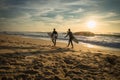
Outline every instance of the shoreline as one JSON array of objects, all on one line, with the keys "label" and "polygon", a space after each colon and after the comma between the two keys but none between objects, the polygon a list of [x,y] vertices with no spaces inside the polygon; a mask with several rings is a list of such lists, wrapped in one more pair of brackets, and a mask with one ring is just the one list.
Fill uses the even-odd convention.
[{"label": "shoreline", "polygon": [[52,47],[52,44],[50,40],[43,40],[39,39],[24,38],[20,36],[8,35],[1,35],[0,33],[0,80],[29,80],[33,79],[38,80],[82,80],[119,80],[120,78],[119,73],[120,75],[120,68],[119,70],[120,62],[120,51],[106,50],[91,48],[89,48],[83,45],[76,44],[74,45],[74,49],[68,48],[66,46],[67,44],[60,42],[58,42],[56,47]]},{"label": "shoreline", "polygon": [[[119,39],[119,38],[116,39],[114,38],[108,38],[108,41],[106,41],[107,37],[103,36],[105,37],[103,39],[102,35],[100,39],[98,35],[97,38],[93,38],[93,39],[92,41],[90,37],[90,40],[89,37],[85,37],[79,36],[78,39],[80,43],[84,43],[92,45],[97,47],[101,47],[102,49],[102,47],[106,49],[108,48],[112,49],[116,49],[117,50],[118,49],[119,51],[120,46],[119,45],[119,41],[118,43]],[[50,40],[49,36],[45,33],[44,34],[32,33],[19,33],[15,32],[17,33],[7,33],[9,34],[5,33],[0,33],[2,34],[13,35],[17,36],[21,36],[34,39],[39,39]],[[60,42],[58,41],[63,42],[65,42],[66,44],[67,40],[65,38],[64,39],[62,34],[60,34],[60,36],[57,41]],[[109,39],[110,39],[110,41],[109,43]],[[105,38],[105,42],[104,40]],[[87,38],[89,39],[86,39]],[[112,42],[111,40],[112,39]]]},{"label": "shoreline", "polygon": [[[96,51],[97,49],[98,51],[101,50],[100,52],[103,51],[103,52],[111,53],[111,52],[114,52],[115,53],[115,55],[117,55],[120,56],[120,54],[118,55],[118,53],[120,53],[120,49],[117,48],[105,47],[104,46],[94,45],[94,44],[90,44],[90,43],[84,43],[84,42],[80,42],[77,44],[77,43],[73,42],[74,45],[74,49],[78,51],[80,50],[81,51],[81,48],[79,49],[79,47],[83,47],[89,50],[88,51],[90,51],[90,49],[94,49]],[[61,43],[64,44],[65,46],[62,46],[62,47],[66,47],[68,43],[68,41],[65,41],[65,40],[57,40],[57,43]],[[46,41],[50,41],[51,42],[50,38],[34,38],[38,40],[46,40]],[[24,37],[24,36],[20,36],[24,38],[30,38],[30,39],[34,39],[33,37]],[[59,47],[59,45],[57,45]],[[52,46],[52,43],[51,43]],[[69,48],[70,48],[70,47]],[[115,51],[115,52],[114,52]],[[114,54],[113,55],[114,55]]]},{"label": "shoreline", "polygon": [[[100,49],[107,50],[120,51],[120,49],[118,48],[109,47],[105,46],[97,45],[90,43],[79,42],[78,45],[82,45],[83,47],[83,45],[87,47],[88,48],[95,48]],[[45,38],[39,37],[41,38],[31,37],[26,36],[22,36],[20,37],[26,38],[35,39],[42,40],[51,41],[50,38]],[[67,46],[68,42],[67,40],[63,40],[57,39],[57,43],[61,42],[59,43],[65,43]],[[78,44],[76,43],[74,42],[74,44]]]},{"label": "shoreline", "polygon": [[[75,43],[74,44],[74,50],[77,51],[83,51],[84,52],[88,51],[93,52],[103,52],[104,54],[107,53],[114,55],[120,56],[120,54],[117,53],[120,53],[120,49],[106,47],[97,45],[95,45],[87,43],[80,42],[79,44]],[[43,41],[43,44],[45,40],[47,43],[47,45],[53,46],[51,45],[53,45],[51,39],[50,41],[50,37],[49,39],[47,38],[42,38],[44,39],[40,38],[42,39],[38,38],[29,37],[18,35],[12,35],[0,34],[1,35],[12,36],[13,37],[22,38],[28,40],[33,40],[34,43],[34,40],[36,45],[36,41],[39,42],[39,41]],[[67,45],[67,41],[59,40],[57,40],[57,42],[56,46],[59,47],[64,48],[68,48],[66,47]],[[71,50],[71,47],[67,47],[70,48]]]}]

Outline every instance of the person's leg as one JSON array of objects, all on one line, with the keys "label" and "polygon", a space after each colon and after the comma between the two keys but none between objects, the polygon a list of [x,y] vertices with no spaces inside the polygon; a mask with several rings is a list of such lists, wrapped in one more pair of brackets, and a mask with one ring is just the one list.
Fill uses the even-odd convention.
[{"label": "person's leg", "polygon": [[67,47],[69,47],[70,43],[70,39],[69,39]]},{"label": "person's leg", "polygon": [[52,38],[53,45],[55,45],[54,38]]},{"label": "person's leg", "polygon": [[73,43],[71,38],[71,45],[73,49]]},{"label": "person's leg", "polygon": [[56,46],[56,37],[54,40],[54,46]]},{"label": "person's leg", "polygon": [[72,38],[70,38],[70,43],[73,49],[73,45]]}]

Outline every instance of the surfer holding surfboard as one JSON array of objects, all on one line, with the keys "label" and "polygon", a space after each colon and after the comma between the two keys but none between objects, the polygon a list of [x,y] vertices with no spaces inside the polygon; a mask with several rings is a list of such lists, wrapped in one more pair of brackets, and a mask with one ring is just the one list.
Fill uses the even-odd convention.
[{"label": "surfer holding surfboard", "polygon": [[54,45],[55,47],[56,45],[56,40],[58,36],[58,34],[56,30],[55,29],[54,27],[52,34],[51,35],[52,41]]},{"label": "surfer holding surfboard", "polygon": [[74,47],[73,44],[72,40],[73,41],[76,43],[80,43],[79,42],[74,36],[70,29],[68,29],[67,35],[65,37],[69,36],[68,45],[67,46],[68,48],[71,43],[72,49]]},{"label": "surfer holding surfboard", "polygon": [[74,38],[73,34],[69,28],[67,34],[65,37],[69,36],[69,39],[67,47],[69,47],[70,43],[73,49],[74,46],[73,45],[73,42],[72,42]]}]

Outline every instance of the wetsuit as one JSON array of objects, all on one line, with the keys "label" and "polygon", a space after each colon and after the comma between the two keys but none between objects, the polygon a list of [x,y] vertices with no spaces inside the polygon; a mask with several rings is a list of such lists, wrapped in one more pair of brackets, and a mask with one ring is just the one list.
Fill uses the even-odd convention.
[{"label": "wetsuit", "polygon": [[69,36],[69,41],[67,46],[68,48],[71,42],[71,44],[73,49],[73,42],[72,41],[74,37],[73,36],[72,32],[70,31],[68,31],[66,36],[65,37]]},{"label": "wetsuit", "polygon": [[55,47],[56,43],[56,40],[58,36],[58,33],[55,31],[53,31],[51,37],[52,37],[52,41]]}]

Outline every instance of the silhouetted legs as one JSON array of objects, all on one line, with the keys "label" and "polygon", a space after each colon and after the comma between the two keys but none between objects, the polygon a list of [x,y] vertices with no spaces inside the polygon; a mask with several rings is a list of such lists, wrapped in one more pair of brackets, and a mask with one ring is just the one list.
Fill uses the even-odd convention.
[{"label": "silhouetted legs", "polygon": [[52,41],[54,45],[55,47],[56,45],[56,38],[53,38]]},{"label": "silhouetted legs", "polygon": [[73,49],[73,45],[72,38],[70,38],[67,46],[68,47],[69,47],[70,43]]}]

